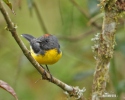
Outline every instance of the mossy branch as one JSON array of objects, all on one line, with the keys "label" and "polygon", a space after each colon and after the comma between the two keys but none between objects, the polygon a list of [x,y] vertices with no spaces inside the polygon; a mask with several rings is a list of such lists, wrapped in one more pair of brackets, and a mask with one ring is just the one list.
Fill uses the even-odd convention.
[{"label": "mossy branch", "polygon": [[[51,75],[40,66],[42,65],[38,65],[40,64],[34,60],[31,55],[29,51],[19,37],[17,33],[15,24],[12,22],[7,12],[3,6],[2,4],[2,0],[0,0],[0,10],[3,16],[4,17],[7,24],[7,31],[8,29],[11,33],[13,37],[23,52],[24,54],[27,58],[37,70],[43,77],[43,79],[48,80],[50,80],[51,76],[49,76]],[[67,93],[71,98],[71,96],[76,98],[80,100],[84,100],[83,93],[85,91],[84,87],[83,89],[79,89],[79,87],[76,87],[70,86],[65,83],[54,77],[53,76],[53,80],[52,82],[50,81],[50,82],[55,84],[61,88],[65,91],[67,92]]]},{"label": "mossy branch", "polygon": [[94,75],[92,91],[92,100],[102,100],[103,96],[104,92],[105,94],[106,86],[107,81],[108,83],[109,77],[109,73],[108,75],[110,65],[110,61],[113,56],[114,49],[115,43],[116,45],[115,40],[115,34],[117,23],[117,19],[120,13],[120,12],[116,4],[117,1],[115,0],[101,0],[101,1],[100,5],[103,11],[104,11],[104,15],[102,29],[102,33],[98,33],[98,34],[94,36],[96,37],[92,39],[95,43],[92,49],[93,49],[94,53],[95,53],[96,65],[96,69]]}]

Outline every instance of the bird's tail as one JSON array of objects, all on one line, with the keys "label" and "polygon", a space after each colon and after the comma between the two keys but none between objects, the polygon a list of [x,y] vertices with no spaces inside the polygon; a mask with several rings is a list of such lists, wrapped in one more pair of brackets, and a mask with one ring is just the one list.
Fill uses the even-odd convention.
[{"label": "bird's tail", "polygon": [[34,40],[34,37],[28,34],[22,34],[21,36],[28,40],[30,42],[33,38]]}]

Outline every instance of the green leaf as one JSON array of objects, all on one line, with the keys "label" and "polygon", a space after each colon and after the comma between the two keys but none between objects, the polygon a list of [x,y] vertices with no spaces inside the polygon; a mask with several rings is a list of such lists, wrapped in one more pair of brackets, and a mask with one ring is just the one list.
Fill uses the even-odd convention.
[{"label": "green leaf", "polygon": [[11,10],[15,15],[14,9],[13,11],[12,4],[8,1],[10,0],[3,0],[7,6],[11,9]]}]

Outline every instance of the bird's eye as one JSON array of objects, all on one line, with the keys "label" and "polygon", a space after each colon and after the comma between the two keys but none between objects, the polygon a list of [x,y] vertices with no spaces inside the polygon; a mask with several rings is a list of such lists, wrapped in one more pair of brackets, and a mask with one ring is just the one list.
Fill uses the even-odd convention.
[{"label": "bird's eye", "polygon": [[48,43],[48,40],[45,40],[46,43]]}]

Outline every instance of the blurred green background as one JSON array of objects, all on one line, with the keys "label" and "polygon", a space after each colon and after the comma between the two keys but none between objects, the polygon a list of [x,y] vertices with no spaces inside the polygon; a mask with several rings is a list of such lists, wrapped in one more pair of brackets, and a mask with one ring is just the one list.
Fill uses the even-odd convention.
[{"label": "blurred green background", "polygon": [[[87,91],[83,94],[86,98],[90,98],[91,94],[92,88],[93,75],[96,64],[94,58],[94,54],[92,51],[91,47],[94,43],[91,40],[97,32],[101,32],[101,27],[103,15],[97,6],[99,2],[96,0],[77,0],[73,2],[73,0],[10,0],[13,6],[14,10],[16,14],[15,16],[8,7],[4,3],[4,6],[8,12],[13,22],[18,26],[17,30],[18,34],[23,41],[29,49],[29,43],[25,39],[20,36],[23,33],[28,33],[36,37],[42,36],[45,32],[41,23],[39,17],[42,18],[48,33],[55,35],[58,37],[61,48],[63,55],[59,62],[53,65],[49,65],[49,68],[53,76],[57,77],[57,78],[66,83],[73,86],[78,86],[81,88],[85,87]],[[63,93],[65,92],[57,86],[51,83],[44,80],[36,81],[42,77],[37,71],[31,64],[24,55],[19,47],[9,32],[5,30],[6,24],[2,14],[0,14],[0,79],[6,82],[12,86],[15,90],[19,100],[67,100],[67,96]],[[110,75],[109,83],[107,83],[107,92],[116,94],[119,97],[115,98],[105,98],[105,100],[118,100],[116,99],[122,100],[125,96],[125,73],[124,75],[125,67],[125,39],[124,30],[125,32],[124,15],[118,21],[119,23],[117,27],[116,36],[116,40],[117,44],[115,48],[114,58],[111,60]],[[4,90],[0,88],[0,100],[15,100],[9,93]],[[33,2],[35,2],[35,8]],[[39,13],[42,16],[38,16]],[[38,10],[37,13],[36,6]],[[70,99],[74,100],[74,98]]]}]

